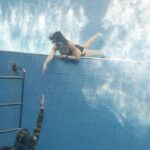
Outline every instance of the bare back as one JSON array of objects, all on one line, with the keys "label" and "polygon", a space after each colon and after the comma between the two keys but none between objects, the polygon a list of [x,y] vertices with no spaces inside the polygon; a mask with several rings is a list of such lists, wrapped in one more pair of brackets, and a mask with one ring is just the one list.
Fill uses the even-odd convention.
[{"label": "bare back", "polygon": [[60,42],[56,44],[55,43],[56,48],[60,53],[61,54],[65,54],[65,55],[69,53],[70,49],[69,50],[68,44],[65,44],[61,42]]}]

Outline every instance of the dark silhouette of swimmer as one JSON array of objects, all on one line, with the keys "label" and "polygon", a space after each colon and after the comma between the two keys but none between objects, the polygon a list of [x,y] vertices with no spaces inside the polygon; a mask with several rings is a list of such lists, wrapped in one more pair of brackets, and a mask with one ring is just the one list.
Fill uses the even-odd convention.
[{"label": "dark silhouette of swimmer", "polygon": [[40,111],[37,119],[35,128],[34,129],[32,135],[29,131],[29,130],[25,128],[21,129],[17,132],[15,141],[13,146],[9,146],[1,147],[0,150],[35,150],[38,142],[40,133],[42,126],[44,115],[44,97],[43,95],[40,103]]}]

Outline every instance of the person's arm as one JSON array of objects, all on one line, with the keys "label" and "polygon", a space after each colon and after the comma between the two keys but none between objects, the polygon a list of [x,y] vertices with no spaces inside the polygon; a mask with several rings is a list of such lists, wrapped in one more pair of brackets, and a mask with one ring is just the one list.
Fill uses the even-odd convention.
[{"label": "person's arm", "polygon": [[43,67],[43,72],[46,71],[48,63],[51,63],[49,62],[53,59],[56,52],[56,46],[54,44],[54,46],[51,50],[50,54],[49,54],[44,62]]},{"label": "person's arm", "polygon": [[44,115],[44,96],[42,96],[40,104],[40,110],[36,123],[35,129],[33,130],[32,139],[32,145],[34,148],[37,144],[39,137],[42,126]]},{"label": "person's arm", "polygon": [[79,56],[79,58],[75,56],[71,56],[62,54],[58,57],[61,59],[66,59],[75,60],[79,60],[80,58]]}]

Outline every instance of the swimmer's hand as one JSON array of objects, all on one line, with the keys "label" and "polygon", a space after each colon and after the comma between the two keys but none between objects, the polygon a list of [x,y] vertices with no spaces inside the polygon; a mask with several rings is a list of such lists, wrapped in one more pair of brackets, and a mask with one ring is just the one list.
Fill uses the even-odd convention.
[{"label": "swimmer's hand", "polygon": [[47,62],[44,62],[43,67],[43,74],[47,69]]},{"label": "swimmer's hand", "polygon": [[44,96],[43,94],[40,102],[40,109],[44,109]]},{"label": "swimmer's hand", "polygon": [[62,59],[66,59],[67,55],[60,54],[62,55],[58,55],[57,58]]}]

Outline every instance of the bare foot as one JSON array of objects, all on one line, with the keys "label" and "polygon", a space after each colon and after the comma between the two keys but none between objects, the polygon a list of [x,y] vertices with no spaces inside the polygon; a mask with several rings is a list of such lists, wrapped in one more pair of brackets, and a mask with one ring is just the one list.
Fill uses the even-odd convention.
[{"label": "bare foot", "polygon": [[97,37],[99,36],[102,36],[102,33],[98,32],[96,33]]}]

